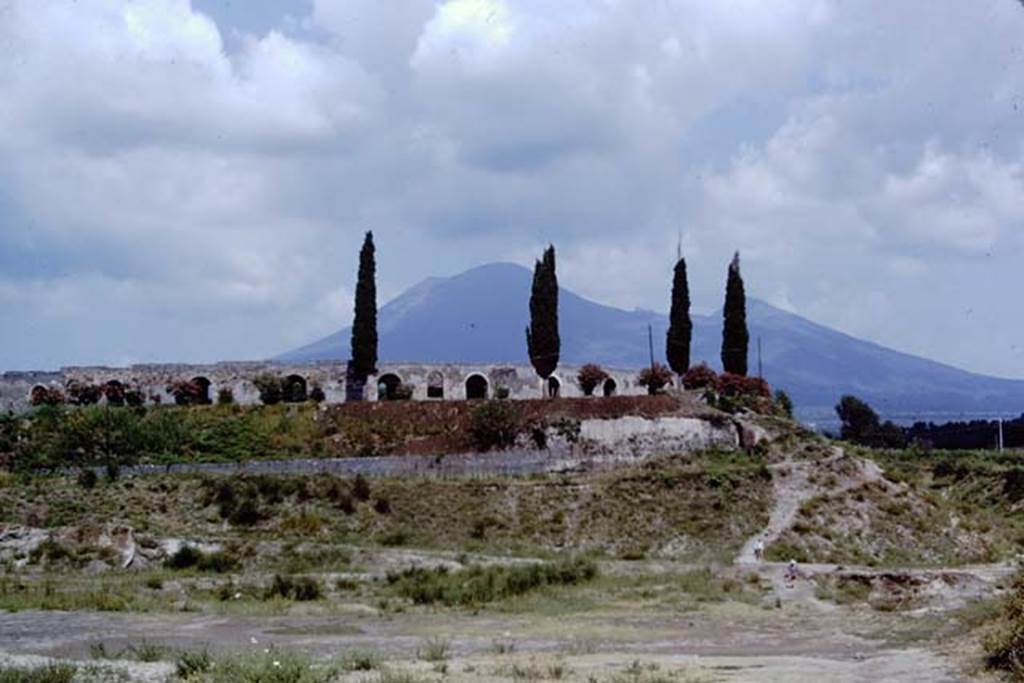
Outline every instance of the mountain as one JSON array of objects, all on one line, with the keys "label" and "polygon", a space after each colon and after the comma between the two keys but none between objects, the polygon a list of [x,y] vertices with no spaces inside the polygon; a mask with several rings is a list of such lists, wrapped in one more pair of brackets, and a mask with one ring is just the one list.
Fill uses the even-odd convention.
[{"label": "mountain", "polygon": [[[881,415],[906,422],[919,418],[942,420],[972,415],[1019,414],[1024,410],[1024,382],[979,375],[852,337],[753,299],[748,299],[748,325],[751,335],[750,368],[757,369],[757,338],[762,338],[763,375],[773,387],[787,390],[803,419],[828,424],[834,423],[833,407],[841,395],[849,392],[869,402]],[[382,361],[527,363],[525,336],[532,273],[516,264],[498,263],[480,266],[450,278],[428,278],[382,307],[379,312],[379,354]],[[644,310],[627,311],[593,302],[562,288],[560,294],[561,361],[568,364],[595,362],[611,367],[641,367],[649,362],[647,327],[653,328],[655,358],[663,363],[667,316]],[[721,312],[694,316],[693,360],[720,368]],[[283,354],[274,360],[292,362],[347,358],[350,330],[346,328],[304,347]]]}]

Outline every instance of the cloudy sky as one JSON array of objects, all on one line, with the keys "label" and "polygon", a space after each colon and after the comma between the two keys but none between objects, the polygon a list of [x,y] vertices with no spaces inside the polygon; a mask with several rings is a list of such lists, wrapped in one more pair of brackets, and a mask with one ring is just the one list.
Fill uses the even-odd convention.
[{"label": "cloudy sky", "polygon": [[562,285],[609,304],[664,310],[677,236],[681,230],[697,309],[718,307],[730,254],[741,248],[748,293],[856,336],[981,372],[1024,378],[1024,7],[1016,0],[357,0],[0,0],[0,369],[52,368],[67,364],[266,358],[349,323],[356,254],[364,229],[374,229],[383,299],[430,275],[449,275],[487,261],[531,262],[549,240],[557,245]]}]

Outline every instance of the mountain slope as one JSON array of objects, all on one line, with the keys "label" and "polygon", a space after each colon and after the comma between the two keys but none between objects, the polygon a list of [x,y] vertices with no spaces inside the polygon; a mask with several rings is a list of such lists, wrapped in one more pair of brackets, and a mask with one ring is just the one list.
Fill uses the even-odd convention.
[{"label": "mountain slope", "polygon": [[[757,371],[757,337],[762,339],[764,375],[773,386],[788,390],[805,420],[832,421],[832,407],[843,393],[852,393],[865,399],[881,413],[903,420],[932,415],[937,419],[976,413],[1020,413],[1024,408],[1024,381],[1000,379],[979,375],[860,340],[750,298],[748,302],[748,323],[751,333],[750,370]],[[527,362],[525,339],[531,272],[515,264],[498,263],[481,266],[449,278],[428,278],[382,307],[379,314],[380,356],[383,361],[462,362]],[[667,317],[650,311],[627,311],[599,304],[562,289],[560,295],[561,360],[568,364],[595,362],[614,367],[639,367],[648,364],[647,325],[653,326],[655,359],[663,361]],[[721,314],[694,315],[693,359],[720,368]],[[350,330],[346,328],[307,346],[283,354],[275,360],[291,362],[347,358]]]}]

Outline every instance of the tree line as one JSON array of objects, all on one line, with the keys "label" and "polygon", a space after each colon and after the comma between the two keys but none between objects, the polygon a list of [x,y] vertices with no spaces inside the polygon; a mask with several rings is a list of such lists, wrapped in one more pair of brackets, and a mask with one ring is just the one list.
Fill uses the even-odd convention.
[{"label": "tree line", "polygon": [[[844,440],[870,447],[900,449],[909,447],[930,448],[945,450],[979,450],[995,448],[999,442],[1000,420],[951,421],[939,424],[932,422],[919,421],[908,427],[898,425],[890,420],[882,421],[872,407],[864,401],[851,395],[845,395],[834,408],[841,423],[839,436]],[[1003,446],[1007,448],[1024,448],[1024,415],[1015,419],[1002,421]]]},{"label": "tree line", "polygon": [[[359,257],[347,378],[352,387],[349,398],[356,400],[364,398],[364,389],[369,377],[377,373],[378,351],[375,247],[371,230],[365,234]],[[560,355],[561,340],[559,330],[558,303],[559,293],[554,246],[549,245],[535,264],[529,301],[530,320],[525,332],[528,357],[539,378],[548,380],[557,367]],[[671,378],[670,372],[682,377],[691,369],[692,325],[686,261],[680,256],[673,271],[669,325],[666,335],[666,357],[668,369],[659,363],[652,364],[645,379],[648,386],[664,386]],[[727,271],[721,350],[722,366],[725,374],[746,377],[748,370],[749,333],[747,328],[745,288],[741,273],[739,252],[735,252]]]}]

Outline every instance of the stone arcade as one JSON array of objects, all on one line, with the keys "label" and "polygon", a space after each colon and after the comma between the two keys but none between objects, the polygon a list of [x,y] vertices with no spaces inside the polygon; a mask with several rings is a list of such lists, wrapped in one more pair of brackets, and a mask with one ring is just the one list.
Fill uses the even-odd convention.
[{"label": "stone arcade", "polygon": [[[299,364],[285,364],[269,362],[224,362],[206,365],[166,364],[144,364],[121,368],[97,367],[69,367],[50,372],[37,371],[7,372],[0,375],[0,410],[20,412],[29,408],[32,391],[37,387],[65,389],[72,382],[102,386],[112,382],[141,390],[148,403],[173,404],[172,385],[184,381],[195,381],[213,402],[221,388],[229,388],[238,404],[259,404],[259,393],[254,380],[261,375],[272,375],[286,380],[286,392],[292,400],[301,400],[315,387],[322,389],[328,403],[345,402],[345,363],[340,361]],[[382,363],[378,374],[367,383],[366,400],[394,398],[400,387],[411,388],[413,400],[457,400],[491,398],[506,391],[510,399],[527,399],[548,396],[574,397],[583,395],[576,382],[577,366],[559,366],[547,382],[540,381],[530,365]],[[646,389],[636,383],[636,370],[608,369],[609,379],[595,390],[594,395],[634,395],[646,393]]]}]

